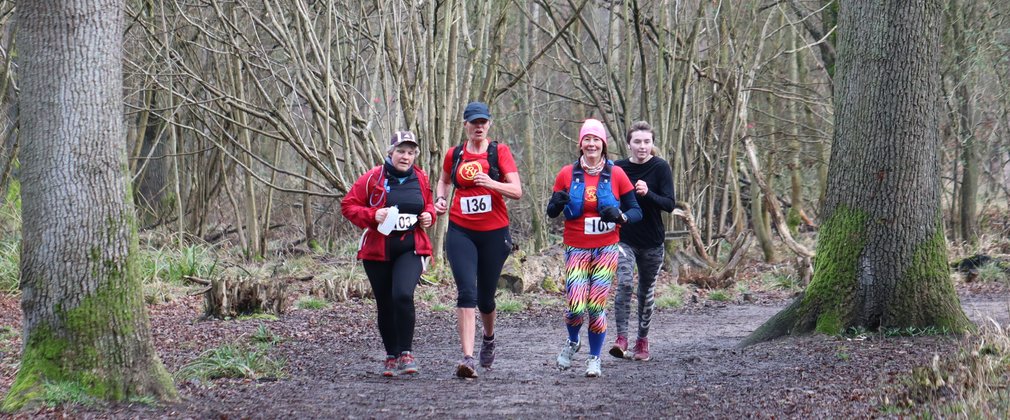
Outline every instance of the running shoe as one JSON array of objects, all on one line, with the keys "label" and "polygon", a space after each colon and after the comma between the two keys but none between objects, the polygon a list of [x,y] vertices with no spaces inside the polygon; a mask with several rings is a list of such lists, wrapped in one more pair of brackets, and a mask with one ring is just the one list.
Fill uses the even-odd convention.
[{"label": "running shoe", "polygon": [[557,357],[557,365],[559,369],[564,370],[570,368],[574,354],[578,351],[581,345],[581,342],[576,342],[574,343],[566,339],[566,342],[563,348]]},{"label": "running shoe", "polygon": [[479,354],[480,365],[486,369],[490,369],[494,361],[495,357],[494,351],[495,349],[495,339],[492,338],[490,341],[482,339],[482,345]]},{"label": "running shoe", "polygon": [[620,358],[627,358],[628,341],[627,337],[619,335],[616,340],[609,352],[613,357]]},{"label": "running shoe", "polygon": [[396,376],[397,364],[397,356],[387,355],[384,361],[383,365],[382,376],[387,377],[391,377]]},{"label": "running shoe", "polygon": [[459,363],[457,367],[456,376],[462,378],[477,378],[477,373],[475,359],[471,356],[465,356]]},{"label": "running shoe", "polygon": [[602,376],[601,367],[601,361],[600,357],[596,356],[591,356],[586,360],[587,368],[585,375],[587,377],[598,377]]},{"label": "running shoe", "polygon": [[644,337],[639,337],[636,341],[633,351],[633,359],[637,361],[649,361],[651,358],[649,351],[648,339]]},{"label": "running shoe", "polygon": [[419,373],[419,369],[414,357],[410,351],[402,352],[397,361],[398,374],[403,375],[415,375]]}]

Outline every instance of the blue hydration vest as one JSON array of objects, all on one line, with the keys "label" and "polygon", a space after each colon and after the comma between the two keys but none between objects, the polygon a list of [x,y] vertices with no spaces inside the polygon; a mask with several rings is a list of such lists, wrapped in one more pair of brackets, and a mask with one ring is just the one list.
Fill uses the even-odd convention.
[{"label": "blue hydration vest", "polygon": [[[570,200],[565,206],[564,213],[566,220],[571,220],[579,218],[582,215],[584,202],[585,184],[585,172],[577,160],[572,167],[572,180],[568,191]],[[610,160],[607,160],[601,173],[596,192],[598,210],[610,206],[620,208],[620,204],[614,195],[611,186],[611,169],[614,163]]]}]

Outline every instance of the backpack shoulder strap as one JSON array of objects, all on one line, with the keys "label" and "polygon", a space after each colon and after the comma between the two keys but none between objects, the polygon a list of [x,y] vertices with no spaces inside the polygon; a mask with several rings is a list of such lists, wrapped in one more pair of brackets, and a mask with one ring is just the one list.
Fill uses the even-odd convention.
[{"label": "backpack shoulder strap", "polygon": [[605,164],[601,172],[601,181],[606,182],[610,180],[611,178],[613,163],[614,162],[608,159]]},{"label": "backpack shoulder strap", "polygon": [[581,166],[578,160],[573,163],[571,168],[572,174],[572,181],[584,182],[584,171]]},{"label": "backpack shoulder strap", "polygon": [[489,145],[487,151],[487,158],[489,165],[489,171],[488,175],[492,180],[499,181],[500,175],[501,175],[499,166],[498,165],[498,141],[492,141]]},{"label": "backpack shoulder strap", "polygon": [[453,184],[455,188],[459,188],[460,186],[457,180],[457,172],[462,159],[462,154],[466,143],[462,143],[454,147],[453,152],[453,163],[451,173],[449,174]]}]

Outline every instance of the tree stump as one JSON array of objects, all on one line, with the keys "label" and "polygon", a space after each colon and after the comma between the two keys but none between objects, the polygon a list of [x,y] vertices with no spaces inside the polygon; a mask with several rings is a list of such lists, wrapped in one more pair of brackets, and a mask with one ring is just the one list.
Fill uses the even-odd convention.
[{"label": "tree stump", "polygon": [[204,317],[223,319],[256,313],[283,314],[288,309],[288,281],[260,280],[240,277],[236,278],[225,277],[208,280],[191,277],[185,277],[190,281],[208,286],[203,292],[205,298]]}]

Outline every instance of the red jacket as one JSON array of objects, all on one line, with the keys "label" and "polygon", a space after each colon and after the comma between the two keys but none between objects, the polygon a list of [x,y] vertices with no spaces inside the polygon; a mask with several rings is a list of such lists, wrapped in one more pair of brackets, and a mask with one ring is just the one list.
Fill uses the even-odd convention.
[{"label": "red jacket", "polygon": [[[355,225],[366,230],[360,240],[357,258],[363,260],[386,261],[386,236],[377,231],[378,224],[375,220],[375,214],[378,209],[385,207],[386,197],[384,186],[385,173],[382,164],[369,170],[356,181],[341,202],[341,214]],[[432,224],[436,219],[436,214],[433,205],[428,177],[422,169],[415,165],[414,172],[417,177],[424,203],[424,211],[432,215]],[[414,231],[415,254],[429,257],[432,253],[431,240],[425,230],[417,226]]]}]

